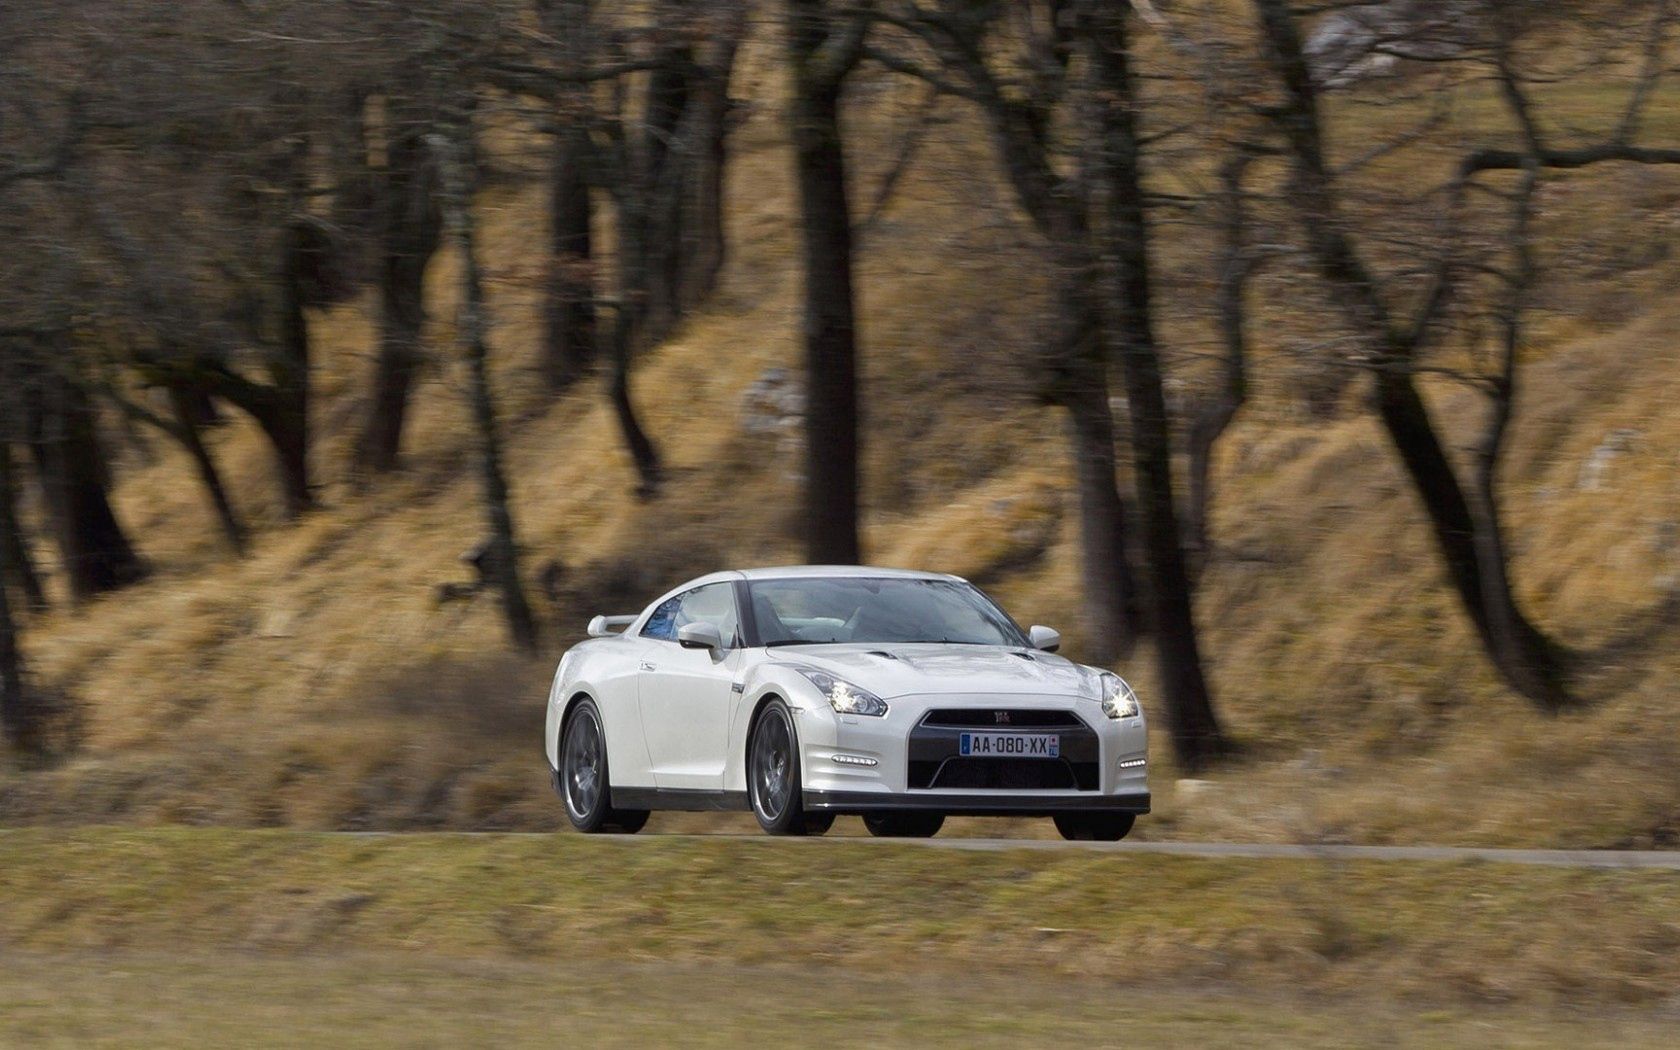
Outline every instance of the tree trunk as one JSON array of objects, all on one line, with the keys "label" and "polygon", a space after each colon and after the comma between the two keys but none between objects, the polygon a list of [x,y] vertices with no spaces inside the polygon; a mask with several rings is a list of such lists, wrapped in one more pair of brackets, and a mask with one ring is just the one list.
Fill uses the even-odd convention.
[{"label": "tree trunk", "polygon": [[247,550],[247,534],[225,490],[213,457],[202,439],[200,420],[201,397],[194,388],[180,384],[170,384],[168,391],[176,424],[173,431],[192,459],[211,502],[223,535],[236,554],[243,556]]},{"label": "tree trunk", "polygon": [[384,473],[396,468],[400,461],[403,431],[413,383],[422,365],[421,332],[425,320],[424,275],[439,242],[441,219],[435,197],[435,176],[417,132],[402,128],[390,146],[386,169],[380,182],[379,218],[382,240],[379,349],[372,386],[372,398],[355,453],[356,468],[369,473]]},{"label": "tree trunk", "polygon": [[1572,702],[1559,673],[1560,657],[1548,639],[1523,616],[1513,600],[1507,569],[1509,563],[1498,498],[1498,471],[1506,435],[1518,395],[1517,356],[1522,334],[1522,320],[1535,271],[1530,235],[1534,196],[1539,174],[1537,165],[1532,165],[1524,172],[1514,203],[1515,220],[1511,240],[1514,263],[1509,274],[1510,294],[1504,312],[1499,372],[1491,379],[1491,408],[1480,439],[1473,448],[1474,467],[1471,508],[1477,559],[1481,571],[1483,598],[1488,614],[1488,635],[1504,675],[1526,695],[1538,698],[1550,710],[1560,710]]},{"label": "tree trunk", "polygon": [[645,184],[651,196],[643,205],[648,231],[641,244],[648,297],[642,321],[648,343],[659,343],[673,329],[680,315],[680,281],[685,233],[683,226],[683,191],[691,171],[692,121],[686,118],[694,67],[691,51],[685,47],[669,52],[668,61],[651,72],[647,92],[644,144]]},{"label": "tree trunk", "polygon": [[1243,152],[1224,165],[1221,172],[1222,190],[1220,200],[1222,242],[1219,280],[1216,297],[1219,327],[1224,351],[1216,388],[1198,410],[1188,429],[1187,448],[1189,493],[1186,511],[1186,545],[1192,557],[1192,575],[1198,579],[1211,553],[1207,522],[1211,497],[1211,460],[1214,447],[1246,401],[1245,292],[1252,265],[1248,250],[1242,180],[1251,156]]},{"label": "tree trunk", "polygon": [[1049,341],[1047,397],[1068,412],[1079,507],[1083,616],[1090,638],[1086,654],[1089,663],[1110,664],[1130,653],[1144,632],[1136,580],[1128,547],[1126,506],[1117,482],[1116,431],[1110,401],[1109,374],[1087,253],[1078,249],[1057,252],[1061,276],[1057,330]]},{"label": "tree trunk", "polygon": [[[1059,274],[1057,333],[1033,366],[1046,376],[1045,399],[1069,411],[1073,430],[1073,453],[1079,485],[1084,588],[1083,601],[1097,656],[1127,654],[1146,628],[1137,596],[1137,578],[1131,567],[1124,502],[1114,477],[1115,426],[1108,398],[1108,364],[1104,348],[1102,309],[1092,283],[1096,266],[1090,241],[1089,180],[1083,172],[1067,172],[1053,152],[1053,110],[1060,95],[1055,91],[1021,97],[1006,91],[986,63],[987,42],[979,20],[961,17],[954,7],[942,30],[949,36],[942,50],[958,59],[954,64],[971,86],[987,119],[998,156],[1021,207],[1047,243],[1049,259]],[[1065,69],[1071,24],[1058,15],[1044,21],[1049,34],[1039,56]]]},{"label": "tree trunk", "polygon": [[109,475],[91,402],[83,389],[61,375],[44,375],[43,403],[38,407],[37,435],[34,445],[47,511],[60,552],[64,573],[74,600],[79,601],[126,586],[142,579],[147,571],[116,518],[108,500]]},{"label": "tree trunk", "polygon": [[801,212],[804,285],[803,333],[807,379],[805,418],[806,555],[811,563],[853,564],[861,560],[858,528],[859,438],[851,230],[839,109],[843,73],[813,68],[831,31],[825,30],[821,4],[811,0],[793,0],[787,32],[794,87],[790,108]]},{"label": "tree trunk", "polygon": [[6,571],[0,574],[0,587],[15,586],[21,593],[28,608],[35,613],[45,611],[48,607],[45,591],[35,565],[17,506],[17,489],[9,443],[0,441],[0,549],[0,557],[5,558]]},{"label": "tree trunk", "polygon": [[1269,59],[1285,90],[1286,103],[1277,109],[1277,118],[1294,156],[1291,196],[1319,268],[1351,326],[1362,335],[1367,349],[1381,362],[1375,378],[1375,402],[1379,417],[1427,512],[1452,585],[1476,629],[1485,651],[1508,686],[1549,712],[1571,703],[1558,650],[1523,614],[1510,590],[1503,541],[1485,530],[1497,524],[1490,504],[1477,519],[1444,449],[1411,370],[1424,325],[1404,333],[1392,323],[1374,280],[1343,229],[1329,172],[1325,162],[1316,97],[1294,18],[1285,0],[1256,0]]},{"label": "tree trunk", "polygon": [[502,465],[496,416],[488,371],[486,302],[477,258],[471,202],[471,180],[460,159],[464,150],[460,144],[438,136],[434,143],[446,184],[445,201],[449,223],[461,261],[461,304],[458,325],[461,350],[468,366],[471,409],[479,446],[479,463],[490,543],[485,572],[497,587],[510,636],[521,649],[535,650],[537,642],[536,624],[520,579],[518,549],[507,484]]},{"label": "tree trunk", "polygon": [[642,344],[647,296],[646,257],[643,248],[647,221],[644,211],[645,197],[633,188],[618,195],[618,264],[619,282],[617,311],[613,327],[612,366],[609,384],[609,398],[626,447],[631,454],[638,477],[637,494],[644,499],[657,495],[662,479],[662,465],[658,451],[638,420],[630,390],[630,368],[633,355]]},{"label": "tree trunk", "polygon": [[697,151],[686,197],[688,214],[683,223],[686,238],[679,277],[679,308],[686,312],[707,299],[715,290],[726,256],[724,221],[724,185],[727,156],[727,127],[729,116],[728,67],[721,71],[708,70],[696,88]]},{"label": "tree trunk", "polygon": [[308,328],[304,308],[308,261],[303,232],[297,229],[287,239],[287,253],[282,272],[280,309],[281,343],[269,354],[268,365],[274,392],[264,412],[255,418],[275,450],[286,515],[295,519],[315,506],[308,469],[310,349]]},{"label": "tree trunk", "polygon": [[726,255],[723,197],[731,106],[728,90],[738,47],[746,32],[747,4],[742,0],[729,0],[720,7],[712,36],[701,48],[699,64],[691,88],[690,108],[695,122],[694,151],[685,199],[687,214],[683,222],[685,241],[679,281],[679,308],[686,311],[708,298],[714,292]]},{"label": "tree trunk", "polygon": [[1097,146],[1104,193],[1100,231],[1105,339],[1122,366],[1128,397],[1135,484],[1150,578],[1149,596],[1168,726],[1178,761],[1186,771],[1200,771],[1228,750],[1202,670],[1190,588],[1174,504],[1170,435],[1159,358],[1152,327],[1148,246],[1135,115],[1137,99],[1128,49],[1126,9],[1084,0],[1081,9],[1100,108]]},{"label": "tree trunk", "polygon": [[1090,664],[1109,665],[1131,651],[1139,632],[1134,583],[1126,543],[1124,506],[1116,482],[1115,438],[1105,370],[1099,367],[1077,395],[1065,399],[1071,425],[1078,490],[1084,616],[1090,637],[1085,656]]},{"label": "tree trunk", "polygon": [[[545,291],[545,334],[539,365],[550,392],[559,393],[588,375],[596,362],[600,338],[595,307],[596,289],[592,237],[593,203],[589,178],[591,147],[588,125],[594,113],[591,89],[587,84],[566,84],[560,87],[554,108],[560,127],[555,140],[550,173],[550,268]],[[538,15],[544,31],[555,41],[558,58],[567,69],[582,68],[592,57],[591,17],[589,0],[538,0]]]},{"label": "tree trunk", "polygon": [[1381,420],[1428,514],[1452,584],[1496,668],[1512,688],[1549,711],[1569,705],[1570,699],[1562,686],[1557,654],[1549,640],[1523,615],[1509,588],[1502,540],[1486,530],[1497,527],[1492,515],[1484,512],[1480,527],[1445,453],[1425,405],[1409,372],[1383,372],[1377,376],[1376,399]]},{"label": "tree trunk", "polygon": [[594,295],[591,189],[585,177],[588,132],[576,122],[562,129],[556,139],[551,171],[551,268],[547,286],[546,323],[541,370],[551,391],[559,393],[586,376],[595,363],[597,334]]},{"label": "tree trunk", "polygon": [[21,753],[35,753],[43,749],[39,726],[25,689],[23,659],[9,591],[3,582],[14,572],[9,545],[0,544],[0,728],[7,743]]}]

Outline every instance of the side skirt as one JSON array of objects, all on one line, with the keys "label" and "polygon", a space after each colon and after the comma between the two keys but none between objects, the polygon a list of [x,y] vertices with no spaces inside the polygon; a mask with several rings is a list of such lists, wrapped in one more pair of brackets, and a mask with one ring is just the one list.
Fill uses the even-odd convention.
[{"label": "side skirt", "polygon": [[610,803],[616,809],[698,811],[746,811],[750,809],[747,793],[743,791],[714,791],[698,789],[677,789],[615,786],[610,789]]}]

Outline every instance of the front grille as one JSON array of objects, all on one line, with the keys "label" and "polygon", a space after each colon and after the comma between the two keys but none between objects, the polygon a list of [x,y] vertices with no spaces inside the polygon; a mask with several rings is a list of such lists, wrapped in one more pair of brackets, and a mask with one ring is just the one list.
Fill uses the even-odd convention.
[{"label": "front grille", "polygon": [[1100,766],[1095,762],[1072,762],[1062,759],[969,758],[953,757],[941,760],[911,760],[908,765],[907,786],[912,789],[1091,790],[1099,788]]},{"label": "front grille", "polygon": [[[927,788],[935,789],[1069,790],[1085,789],[1072,763],[1065,760],[994,758],[953,758],[938,764],[927,781]],[[1087,772],[1094,789],[1096,772],[1094,764],[1081,763],[1090,767]]]},{"label": "front grille", "polygon": [[[929,711],[911,731],[908,740],[906,788],[913,790],[991,789],[1008,791],[1059,790],[1097,791],[1101,785],[1100,744],[1097,733],[1071,709],[947,708]],[[1010,756],[962,756],[960,739],[965,735],[1018,730],[1056,735],[1059,741],[1059,758],[1030,758]],[[1009,721],[999,722],[998,713],[1007,714]]]},{"label": "front grille", "polygon": [[981,709],[937,709],[929,712],[922,721],[922,725],[1001,728],[1083,727],[1084,723],[1073,712],[1065,710],[1048,710],[985,708]]}]

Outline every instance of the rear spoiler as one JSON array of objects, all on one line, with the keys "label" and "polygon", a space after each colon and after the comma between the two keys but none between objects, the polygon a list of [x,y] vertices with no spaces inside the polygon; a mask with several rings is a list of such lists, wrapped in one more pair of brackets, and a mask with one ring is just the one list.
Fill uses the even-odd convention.
[{"label": "rear spoiler", "polygon": [[639,614],[632,615],[596,616],[589,622],[587,631],[590,637],[606,637],[619,633],[630,625],[635,622]]}]

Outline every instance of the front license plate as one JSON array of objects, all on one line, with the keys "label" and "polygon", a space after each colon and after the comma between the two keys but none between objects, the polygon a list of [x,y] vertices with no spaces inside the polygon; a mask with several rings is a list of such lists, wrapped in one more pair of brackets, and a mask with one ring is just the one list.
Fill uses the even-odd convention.
[{"label": "front license plate", "polygon": [[1059,735],[1053,734],[1009,733],[994,732],[968,733],[960,733],[959,748],[960,756],[995,757],[1060,758]]}]

